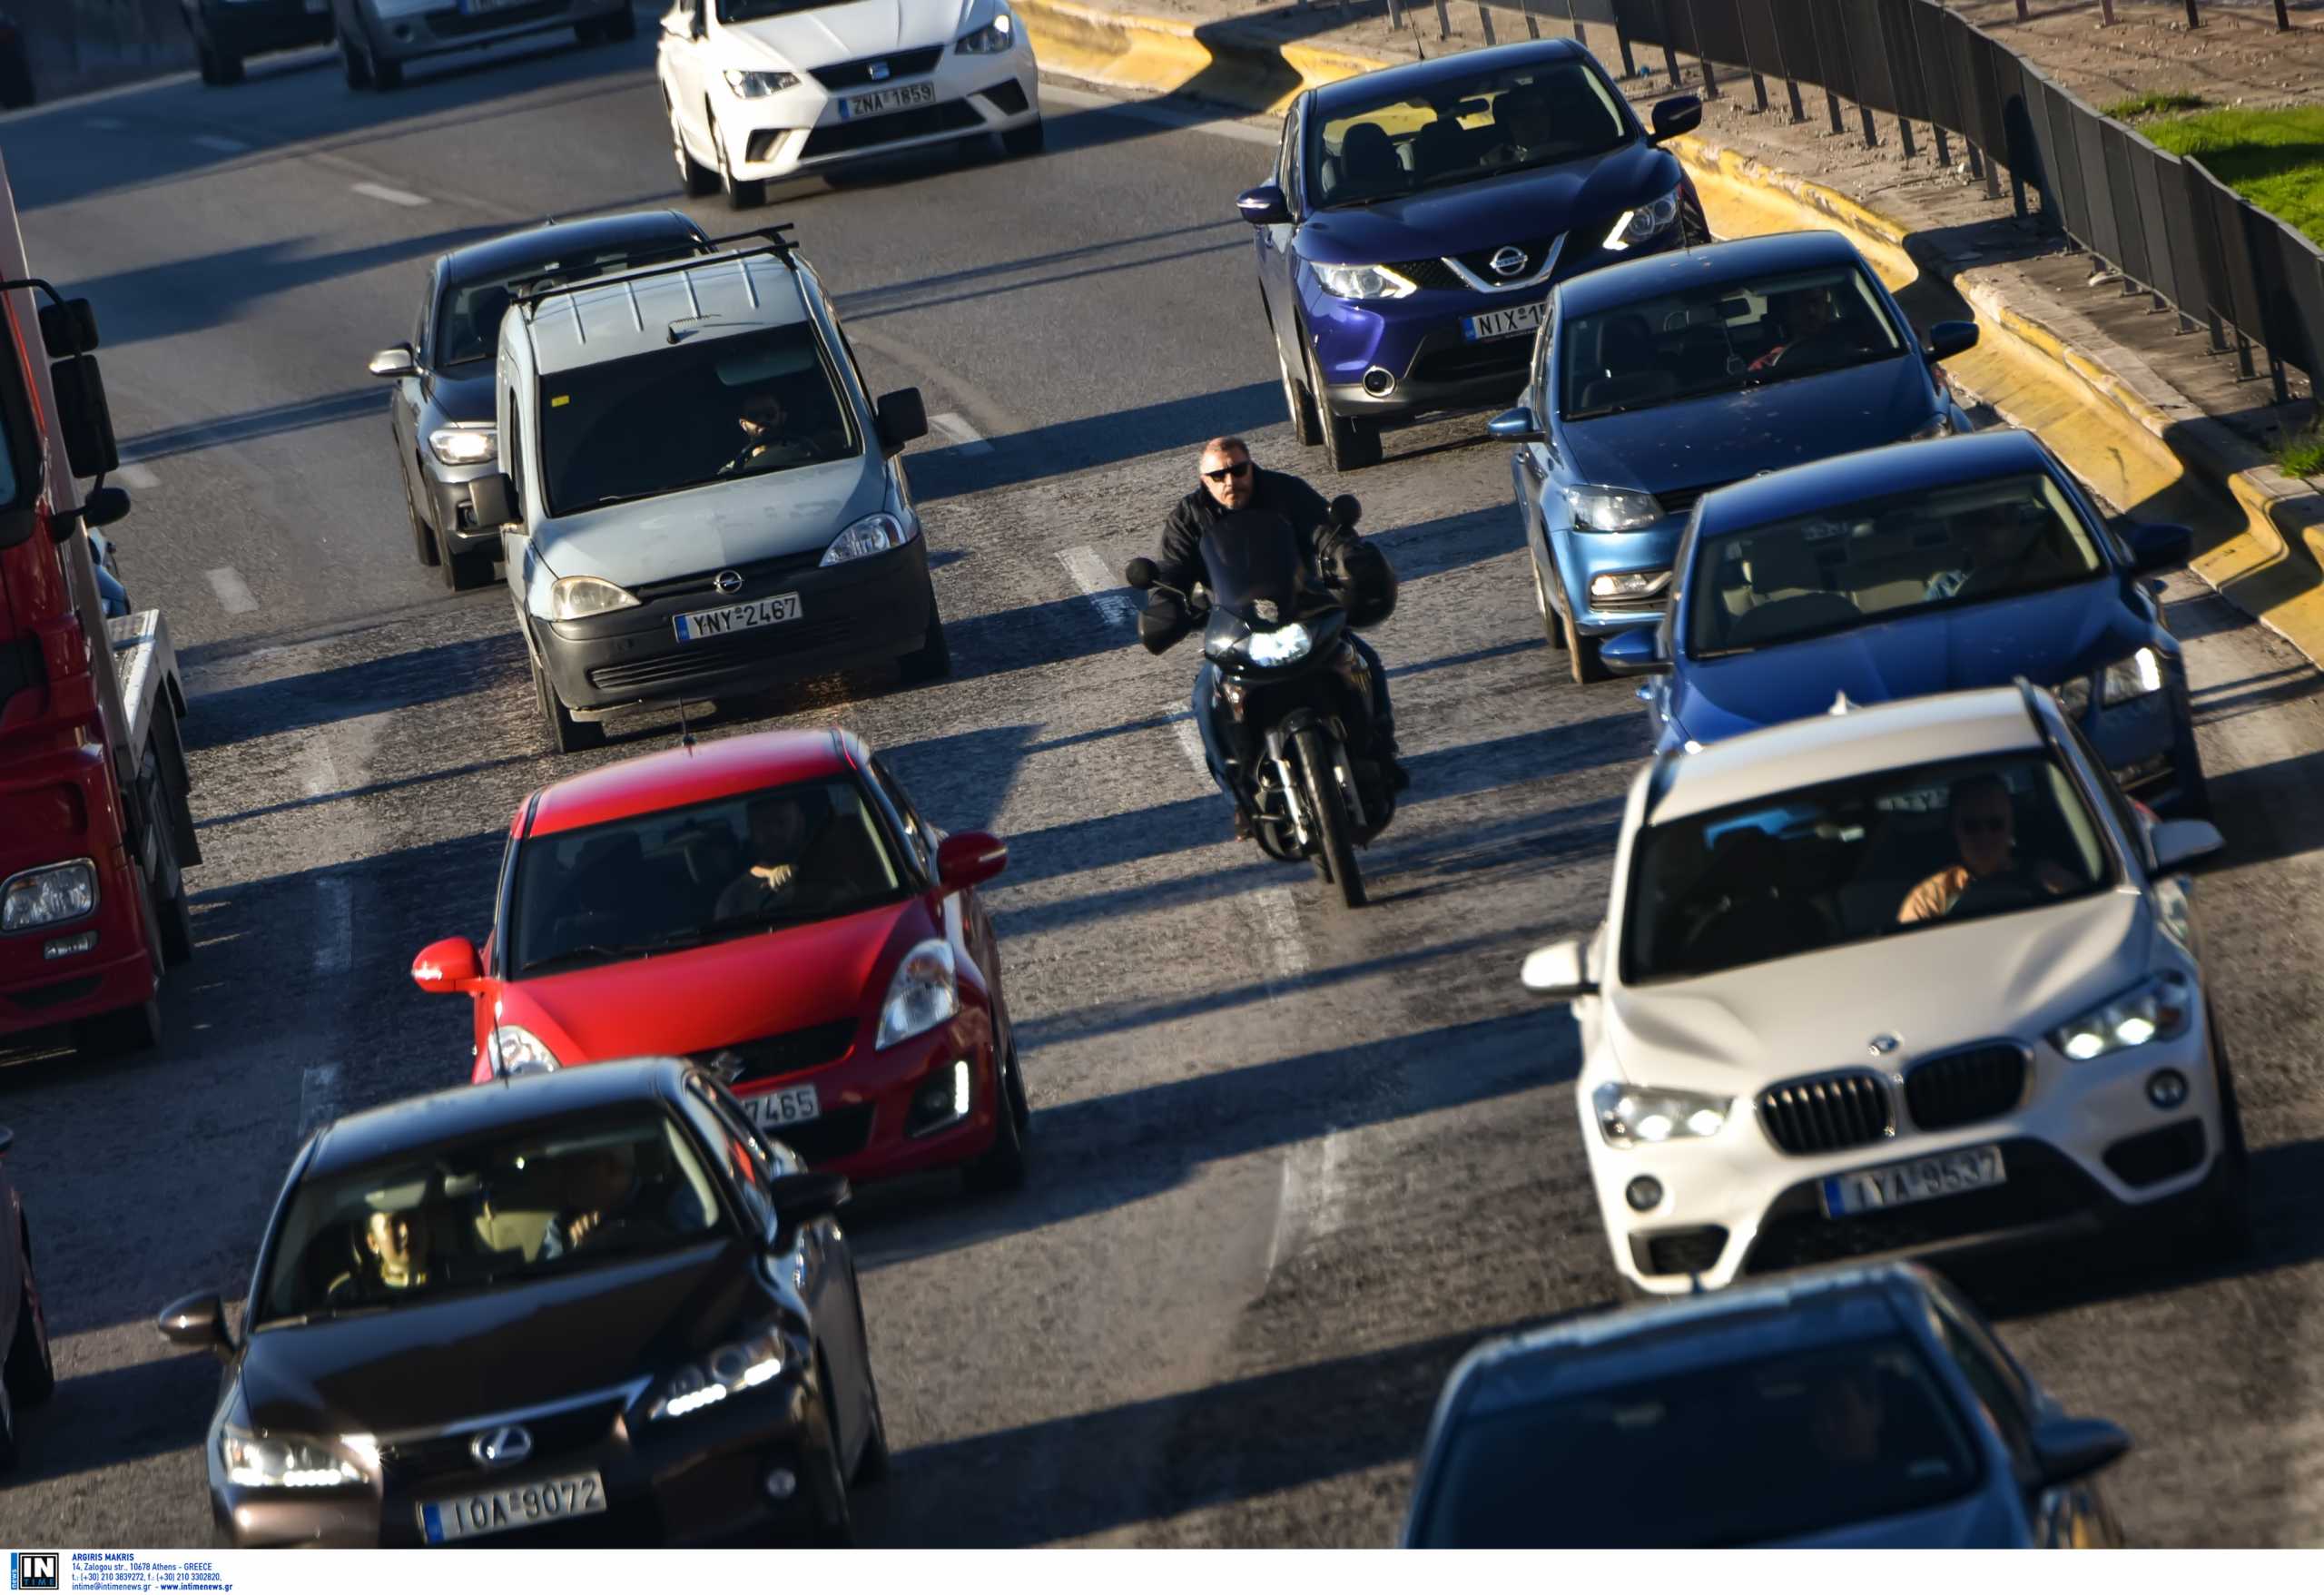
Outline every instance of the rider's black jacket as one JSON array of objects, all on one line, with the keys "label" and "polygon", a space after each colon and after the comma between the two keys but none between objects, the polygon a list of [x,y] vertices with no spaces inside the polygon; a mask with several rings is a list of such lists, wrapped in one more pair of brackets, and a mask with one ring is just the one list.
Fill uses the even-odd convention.
[{"label": "rider's black jacket", "polygon": [[[1294,475],[1255,468],[1253,497],[1244,511],[1277,514],[1291,524],[1308,568],[1327,576],[1326,564],[1336,566],[1340,580],[1359,585],[1374,582],[1385,570],[1385,560],[1352,529],[1331,524],[1327,502],[1313,487]],[[1207,576],[1199,547],[1204,533],[1228,513],[1203,487],[1183,497],[1167,518],[1156,566],[1158,581],[1186,592]],[[1140,626],[1149,648],[1157,653],[1182,635],[1188,619],[1177,601],[1157,592],[1147,596],[1147,617]]]}]

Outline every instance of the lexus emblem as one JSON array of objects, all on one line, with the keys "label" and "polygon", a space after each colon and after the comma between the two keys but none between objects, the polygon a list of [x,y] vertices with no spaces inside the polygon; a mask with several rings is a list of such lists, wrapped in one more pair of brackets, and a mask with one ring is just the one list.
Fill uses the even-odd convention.
[{"label": "lexus emblem", "polygon": [[1899,1039],[1891,1034],[1883,1034],[1872,1038],[1868,1043],[1868,1049],[1873,1056],[1884,1057],[1894,1052],[1899,1045]]},{"label": "lexus emblem", "polygon": [[868,69],[868,79],[875,82],[886,80],[891,74],[891,66],[887,62],[882,61],[871,64]]},{"label": "lexus emblem", "polygon": [[532,1455],[533,1442],[528,1431],[521,1426],[506,1426],[478,1434],[471,1442],[469,1449],[478,1463],[488,1469],[507,1468],[524,1462]]},{"label": "lexus emblem", "polygon": [[1526,252],[1513,246],[1504,246],[1492,256],[1489,263],[1495,273],[1503,278],[1515,277],[1525,269],[1530,260]]},{"label": "lexus emblem", "polygon": [[730,569],[719,572],[714,578],[714,586],[722,594],[732,595],[738,592],[743,584],[743,578],[738,572]]}]

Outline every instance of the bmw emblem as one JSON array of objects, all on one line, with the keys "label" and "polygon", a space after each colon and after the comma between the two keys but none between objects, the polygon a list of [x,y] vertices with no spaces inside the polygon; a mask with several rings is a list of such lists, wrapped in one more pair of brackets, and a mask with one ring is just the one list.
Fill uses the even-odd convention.
[{"label": "bmw emblem", "polygon": [[469,1449],[476,1461],[484,1467],[497,1469],[513,1466],[527,1461],[532,1454],[533,1442],[528,1431],[521,1426],[505,1426],[477,1434],[470,1442]]},{"label": "bmw emblem", "polygon": [[730,569],[719,572],[714,578],[714,586],[723,594],[730,596],[739,591],[743,584],[743,578],[737,571]]},{"label": "bmw emblem", "polygon": [[1867,1048],[1873,1056],[1885,1057],[1896,1051],[1900,1043],[1898,1038],[1890,1034],[1883,1034],[1871,1038]]},{"label": "bmw emblem", "polygon": [[878,82],[886,80],[891,74],[891,65],[886,62],[873,62],[869,67],[867,75],[871,81]]},{"label": "bmw emblem", "polygon": [[1492,256],[1489,263],[1495,273],[1503,278],[1515,277],[1524,270],[1530,261],[1526,252],[1513,246],[1504,246]]}]

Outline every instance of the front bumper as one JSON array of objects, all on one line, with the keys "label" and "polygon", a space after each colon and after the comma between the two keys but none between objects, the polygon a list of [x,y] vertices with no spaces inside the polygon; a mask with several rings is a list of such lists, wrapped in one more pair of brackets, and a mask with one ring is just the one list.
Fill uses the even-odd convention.
[{"label": "front bumper", "polygon": [[[1037,68],[1030,45],[1022,42],[1001,55],[961,55],[948,44],[932,73],[924,78],[825,89],[810,71],[794,88],[753,101],[725,94],[717,106],[720,135],[727,146],[728,168],[738,181],[775,181],[842,162],[1027,126],[1040,120]],[[909,88],[917,81],[930,84],[933,96],[928,103],[853,119],[842,118],[842,102],[879,89]]]},{"label": "front bumper", "polygon": [[[1590,585],[1599,576],[1641,571],[1671,571],[1687,516],[1669,516],[1649,527],[1618,534],[1561,530],[1553,545],[1542,530],[1552,512],[1568,513],[1563,505],[1551,502],[1561,489],[1553,481],[1540,487],[1531,519],[1536,539],[1535,557],[1545,573],[1554,573],[1555,581],[1543,584],[1553,604],[1573,617],[1577,629],[1588,635],[1604,635],[1659,623],[1665,615],[1672,588],[1667,584],[1655,597],[1632,603],[1591,598]],[[1517,475],[1521,489],[1531,482],[1521,470]]]},{"label": "front bumper", "polygon": [[[1577,1089],[1587,1153],[1616,1268],[1649,1292],[1685,1294],[1698,1274],[1705,1288],[1719,1288],[1743,1276],[1845,1259],[1960,1253],[2063,1239],[2150,1216],[2199,1190],[2214,1167],[2222,1143],[2216,1078],[2202,1024],[2175,1042],[2150,1044],[2091,1062],[2072,1063],[2045,1045],[2035,1047],[2026,1090],[2016,1110],[1933,1134],[1915,1127],[1896,1088],[1896,1134],[1871,1145],[1824,1155],[1791,1156],[1777,1150],[1748,1101],[1738,1101],[1718,1135],[1624,1150],[1607,1146],[1590,1115],[1590,1094],[1609,1074],[1587,1069]],[[2001,1146],[2004,1183],[1865,1214],[1827,1218],[1819,1190],[1826,1177],[1987,1144]],[[2146,1081],[2162,1068],[2176,1069],[2190,1084],[2185,1101],[2166,1113],[2146,1099]],[[1624,1192],[1641,1175],[1660,1182],[1661,1200],[1643,1214],[1630,1208]]]},{"label": "front bumper", "polygon": [[466,4],[445,5],[428,0],[415,5],[398,0],[358,0],[370,44],[379,61],[399,64],[437,54],[485,46],[513,38],[603,19],[630,9],[630,0],[525,0],[470,11]]},{"label": "front bumper", "polygon": [[428,502],[427,511],[430,524],[456,552],[488,546],[497,551],[502,537],[498,527],[478,526],[470,492],[475,482],[500,468],[497,460],[473,466],[447,467],[430,458],[427,458],[424,473]]},{"label": "front bumper", "polygon": [[[737,1079],[730,1088],[744,1105],[786,1086],[816,1085],[822,1115],[816,1119],[793,1126],[763,1125],[763,1129],[816,1167],[860,1179],[896,1177],[955,1166],[989,1151],[1000,1129],[999,1113],[1008,1111],[999,1082],[990,1013],[970,1005],[956,1019],[929,1033],[876,1053],[860,1045],[822,1067],[783,1075]],[[913,1098],[922,1087],[949,1073],[956,1060],[967,1060],[970,1068],[970,1110],[957,1119],[934,1121],[921,1134],[910,1123]]]},{"label": "front bumper", "polygon": [[[94,912],[81,919],[0,936],[0,1036],[37,1030],[141,1004],[155,995],[156,981],[139,898],[144,888],[141,873],[120,847],[113,816],[113,789],[101,747],[90,745],[25,760],[0,786],[0,881],[31,869],[85,857],[96,864],[98,900]],[[48,948],[91,932],[97,938],[90,950],[51,957]],[[70,804],[59,802],[66,787],[75,795]]]},{"label": "front bumper", "polygon": [[201,7],[202,27],[216,46],[232,54],[244,55],[326,43],[334,37],[334,22],[327,0],[211,0]]},{"label": "front bumper", "polygon": [[2093,704],[2079,724],[2125,793],[2167,814],[2202,786],[2200,753],[2194,734],[2191,707],[2182,672],[2173,667],[2163,689],[2112,707]]}]

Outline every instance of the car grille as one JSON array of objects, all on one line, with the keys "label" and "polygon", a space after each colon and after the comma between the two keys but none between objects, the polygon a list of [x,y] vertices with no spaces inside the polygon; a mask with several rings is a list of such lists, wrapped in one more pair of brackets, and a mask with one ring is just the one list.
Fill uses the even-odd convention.
[{"label": "car grille", "polygon": [[[380,1442],[380,1463],[389,1482],[399,1485],[456,1475],[478,1475],[484,1472],[468,1447],[475,1436],[499,1424],[473,1424],[445,1434]],[[538,1464],[594,1447],[608,1437],[625,1403],[619,1397],[597,1400],[563,1411],[520,1420],[533,1440],[532,1462]]]},{"label": "car grille", "polygon": [[988,100],[998,113],[1005,116],[1019,114],[1028,109],[1029,102],[1022,86],[1012,79],[988,89],[977,91],[977,96]]},{"label": "car grille", "polygon": [[772,1079],[832,1062],[845,1055],[855,1038],[856,1019],[850,1018],[765,1037],[694,1055],[693,1061],[719,1073],[725,1060],[739,1063],[739,1068],[729,1082],[730,1086]]},{"label": "car grille", "polygon": [[1653,495],[1662,513],[1668,517],[1682,516],[1690,513],[1696,503],[1704,496],[1729,484],[1724,481],[1669,490]]},{"label": "car grille", "polygon": [[764,1129],[762,1133],[787,1146],[812,1167],[862,1152],[871,1135],[874,1108],[870,1103],[838,1110],[803,1123]]},{"label": "car grille", "polygon": [[1905,1099],[1913,1122],[1922,1129],[1939,1130],[1996,1117],[2014,1108],[2024,1097],[2029,1061],[2024,1049],[2010,1043],[1978,1048],[1930,1058],[1914,1066],[1905,1078]]},{"label": "car grille", "polygon": [[1728,1238],[1728,1231],[1720,1226],[1700,1227],[1632,1237],[1632,1255],[1641,1273],[1650,1275],[1675,1275],[1708,1273],[1716,1267]]},{"label": "car grille", "polygon": [[806,141],[802,159],[814,159],[944,133],[979,130],[987,124],[965,100],[957,100],[858,121],[816,127]]},{"label": "car grille", "polygon": [[760,561],[699,572],[658,582],[641,584],[631,590],[644,602],[694,594],[717,596],[716,576],[730,568],[743,579],[734,596],[737,600],[755,584],[782,579],[819,568],[823,550],[813,549]]},{"label": "car grille", "polygon": [[1441,257],[1420,260],[1389,262],[1386,268],[1411,281],[1420,289],[1461,291],[1474,291]]},{"label": "car grille", "polygon": [[1797,1156],[1828,1152],[1873,1144],[1894,1132],[1894,1104],[1886,1082],[1867,1071],[1847,1071],[1782,1083],[1761,1091],[1756,1101],[1760,1121],[1771,1141],[1784,1153]]},{"label": "car grille", "polygon": [[792,654],[807,652],[844,640],[862,628],[862,617],[841,615],[820,621],[793,622],[773,627],[755,628],[725,639],[680,645],[680,651],[621,664],[595,667],[586,673],[591,685],[601,691],[639,691],[689,683],[728,669]]},{"label": "car grille", "polygon": [[1498,376],[1521,379],[1526,370],[1532,349],[1530,340],[1522,337],[1508,337],[1471,344],[1449,345],[1423,353],[1414,363],[1407,379],[1416,382],[1457,382]]},{"label": "car grille", "polygon": [[424,22],[432,34],[444,37],[464,36],[564,16],[570,11],[570,0],[537,0],[532,4],[491,10],[471,16],[454,7],[425,13]]},{"label": "car grille", "polygon": [[[942,54],[942,44],[809,69],[811,74],[822,87],[831,90],[852,90],[924,75],[934,70]],[[876,80],[871,75],[872,67],[884,62],[889,69],[886,76]]]},{"label": "car grille", "polygon": [[[1482,281],[1497,286],[1522,282],[1541,271],[1544,261],[1557,243],[1561,234],[1512,241],[1460,253],[1453,256]],[[1513,278],[1503,279],[1495,272],[1490,263],[1493,256],[1512,242],[1527,255],[1526,264]]]},{"label": "car grille", "polygon": [[2190,1119],[2117,1142],[2104,1152],[2104,1161],[2111,1171],[2126,1184],[2136,1187],[2152,1185],[2189,1172],[2201,1165],[2208,1146],[2201,1121]]},{"label": "car grille", "polygon": [[1942,1248],[1948,1244],[2089,1215],[2094,1219],[2105,1207],[2103,1193],[2063,1155],[2041,1142],[2019,1140],[2002,1143],[2006,1184],[1834,1220],[1822,1214],[1819,1180],[1804,1181],[1772,1203],[1742,1268],[1745,1273],[1758,1274],[1888,1253]]}]

